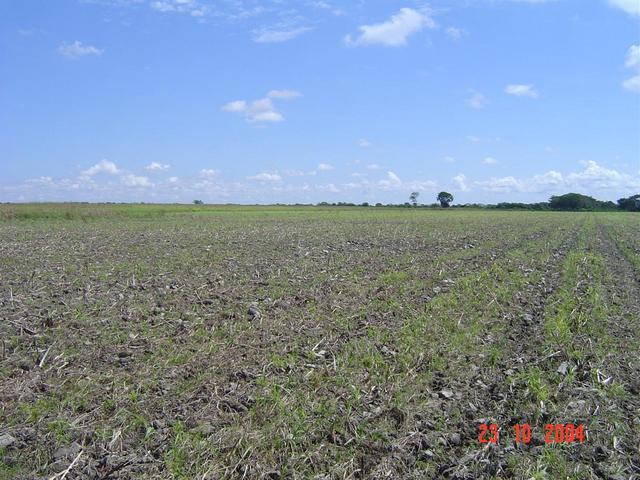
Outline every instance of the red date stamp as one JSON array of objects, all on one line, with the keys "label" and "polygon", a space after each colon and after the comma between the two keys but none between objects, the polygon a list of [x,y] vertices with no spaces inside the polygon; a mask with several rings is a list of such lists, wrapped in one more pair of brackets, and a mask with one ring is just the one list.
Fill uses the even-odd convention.
[{"label": "red date stamp", "polygon": [[[562,423],[549,423],[544,426],[544,442],[547,444],[557,444],[584,443],[585,439],[585,428],[584,424]],[[499,443],[500,430],[499,426],[494,423],[488,424],[483,422],[479,427],[478,441],[482,444]],[[514,425],[515,443],[530,444],[532,437],[532,429],[531,425],[527,423]]]}]

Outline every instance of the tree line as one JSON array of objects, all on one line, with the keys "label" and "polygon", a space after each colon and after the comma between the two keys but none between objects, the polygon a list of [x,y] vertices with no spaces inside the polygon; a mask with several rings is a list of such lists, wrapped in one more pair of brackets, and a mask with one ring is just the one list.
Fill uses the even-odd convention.
[{"label": "tree line", "polygon": [[340,202],[335,203],[321,202],[316,205],[321,206],[336,206],[389,207],[412,208],[475,208],[509,210],[559,211],[631,211],[640,212],[640,194],[618,199],[616,203],[609,201],[601,201],[589,196],[576,193],[569,193],[557,196],[553,196],[546,202],[529,203],[509,202],[503,202],[496,204],[481,204],[477,203],[453,204],[454,197],[451,193],[442,191],[438,194],[435,203],[423,204],[418,203],[419,192],[412,192],[409,197],[409,201],[399,204],[389,204],[377,203],[372,205],[367,202],[360,203]]}]

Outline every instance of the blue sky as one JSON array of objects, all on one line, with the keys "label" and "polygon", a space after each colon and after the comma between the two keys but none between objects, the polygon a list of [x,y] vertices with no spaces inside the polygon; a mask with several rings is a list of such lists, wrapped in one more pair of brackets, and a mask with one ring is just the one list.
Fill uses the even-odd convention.
[{"label": "blue sky", "polygon": [[608,200],[640,192],[640,0],[479,0],[441,1],[217,0],[4,0],[0,10],[0,201],[123,201],[255,203],[336,201],[405,202],[412,191],[420,191],[420,201],[430,204],[440,190],[450,191],[458,202],[539,201],[572,190]]}]

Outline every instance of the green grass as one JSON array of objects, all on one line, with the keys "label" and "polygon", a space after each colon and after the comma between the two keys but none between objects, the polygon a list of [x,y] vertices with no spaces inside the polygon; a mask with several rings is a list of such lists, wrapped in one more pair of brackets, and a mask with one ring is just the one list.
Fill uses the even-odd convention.
[{"label": "green grass", "polygon": [[[0,278],[11,287],[15,309],[4,295],[0,313],[11,321],[0,323],[8,354],[0,369],[0,385],[15,396],[0,406],[0,422],[14,428],[35,428],[36,439],[18,453],[8,452],[17,462],[0,464],[0,478],[32,473],[50,478],[53,450],[76,440],[85,448],[117,457],[153,453],[154,462],[141,466],[141,478],[267,478],[271,476],[351,478],[389,472],[395,478],[438,477],[441,466],[479,451],[472,431],[478,418],[496,417],[503,426],[514,416],[560,419],[573,400],[597,398],[602,406],[593,430],[601,441],[605,431],[631,439],[621,404],[634,401],[625,372],[614,369],[624,357],[622,339],[606,332],[631,298],[612,298],[609,259],[600,249],[603,232],[619,232],[624,245],[639,229],[622,215],[365,208],[153,205],[1,205],[0,240],[11,252],[0,257]],[[507,454],[521,463],[516,476],[557,478],[576,474],[563,448],[537,456],[521,448]],[[482,462],[470,463],[467,473],[480,479],[485,475]],[[454,448],[446,443],[451,433],[462,433],[462,443]],[[33,368],[49,345],[52,349],[43,369]],[[588,451],[577,460],[583,473],[589,470]],[[555,371],[561,361],[571,362],[566,376]],[[253,304],[262,312],[258,319],[246,314]],[[23,333],[18,324],[34,330],[38,336]],[[628,349],[635,345],[633,335],[627,335]]]}]

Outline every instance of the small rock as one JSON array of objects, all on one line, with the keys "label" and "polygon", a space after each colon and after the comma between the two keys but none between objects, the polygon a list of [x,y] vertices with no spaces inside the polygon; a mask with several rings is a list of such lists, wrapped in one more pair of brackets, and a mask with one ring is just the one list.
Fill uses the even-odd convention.
[{"label": "small rock", "polygon": [[453,433],[450,437],[449,439],[449,443],[457,446],[462,444],[462,440],[461,435],[457,433]]},{"label": "small rock", "polygon": [[449,399],[453,398],[454,394],[453,391],[445,389],[444,389],[440,391],[440,395],[442,398]]},{"label": "small rock", "polygon": [[80,445],[75,442],[70,445],[66,447],[62,447],[57,450],[53,453],[53,458],[56,460],[67,459],[75,457],[79,453],[81,449]]},{"label": "small rock", "polygon": [[16,442],[16,439],[12,436],[8,434],[0,434],[0,448],[4,448],[8,447],[12,445]]},{"label": "small rock", "polygon": [[252,306],[248,308],[248,314],[253,318],[259,318],[260,316],[260,312],[256,307]]},{"label": "small rock", "polygon": [[568,370],[568,362],[565,361],[564,363],[563,361],[557,369],[557,373],[564,375],[566,375],[566,374]]},{"label": "small rock", "polygon": [[437,286],[435,287],[433,287],[433,291],[436,295],[437,294],[441,292],[441,288]]},{"label": "small rock", "polygon": [[433,452],[432,451],[427,449],[427,450],[422,451],[420,454],[421,459],[423,460],[427,460],[431,459],[435,456]]}]

